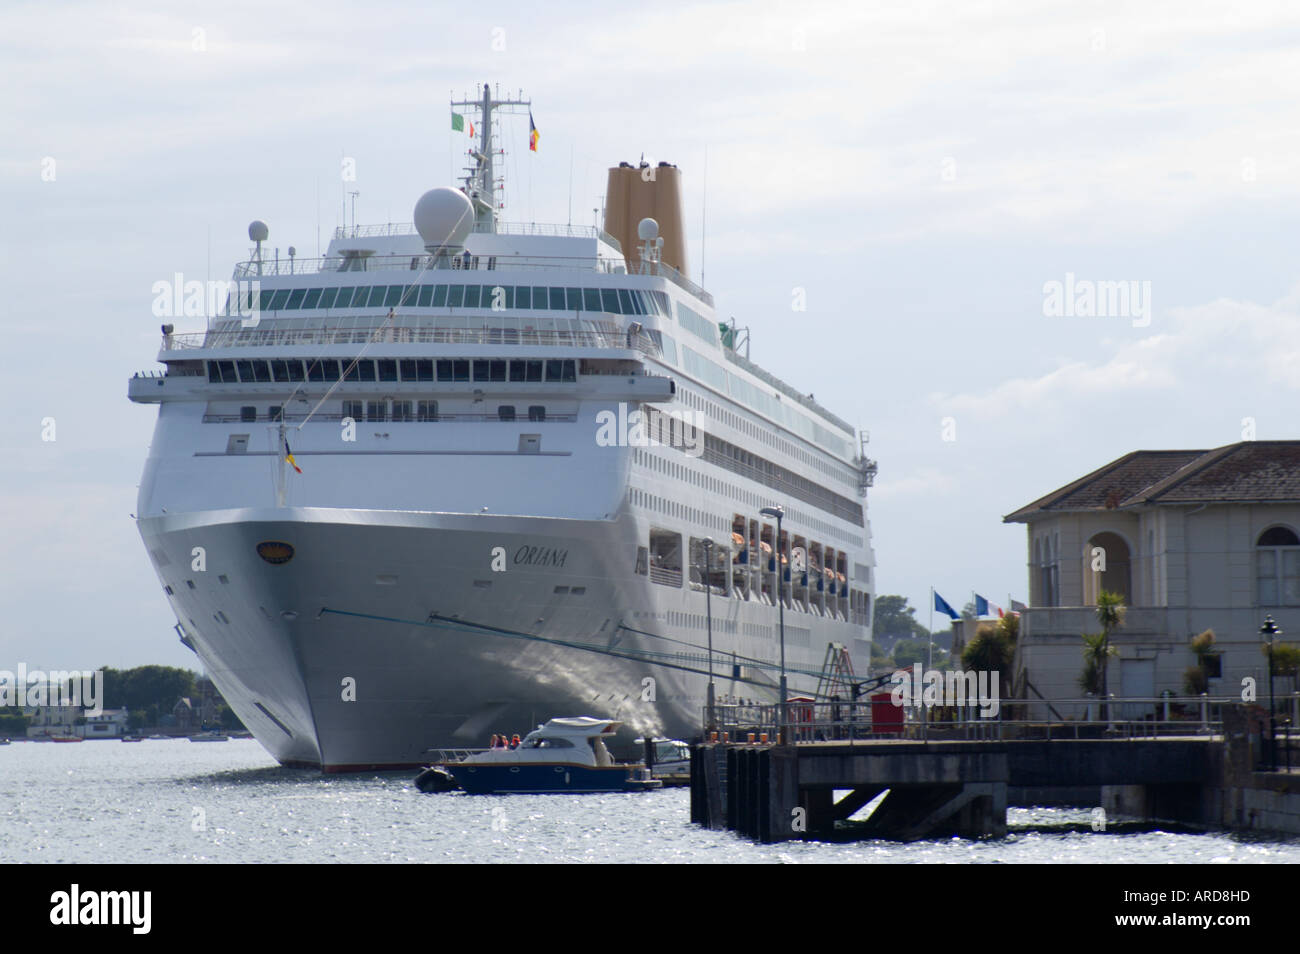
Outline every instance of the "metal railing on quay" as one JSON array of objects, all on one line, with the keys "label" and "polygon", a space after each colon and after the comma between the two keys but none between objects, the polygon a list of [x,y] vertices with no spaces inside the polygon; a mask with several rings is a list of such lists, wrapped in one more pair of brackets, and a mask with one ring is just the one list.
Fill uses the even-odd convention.
[{"label": "metal railing on quay", "polygon": [[901,740],[916,741],[1098,739],[1145,739],[1167,737],[1217,737],[1222,735],[1222,706],[1241,702],[1238,697],[1187,697],[1185,707],[1169,697],[1113,697],[1107,704],[1095,698],[1055,700],[997,699],[996,706],[976,701],[963,705],[929,706],[895,704],[886,688],[875,693],[875,701],[808,701],[800,696],[790,699],[784,720],[779,704],[718,704],[701,714],[704,740],[734,743],[774,744],[783,739],[783,726],[794,743]]}]

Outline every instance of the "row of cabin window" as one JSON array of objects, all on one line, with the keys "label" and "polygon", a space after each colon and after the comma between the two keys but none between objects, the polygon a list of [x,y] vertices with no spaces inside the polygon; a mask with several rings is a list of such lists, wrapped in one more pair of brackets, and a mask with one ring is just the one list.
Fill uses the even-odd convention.
[{"label": "row of cabin window", "polygon": [[340,380],[359,382],[517,382],[576,382],[576,359],[386,359],[351,360],[341,359],[300,360],[294,359],[208,361],[208,377],[210,383],[288,383],[305,381],[330,383]]},{"label": "row of cabin window", "polygon": [[[453,307],[519,310],[589,311],[633,315],[657,314],[670,317],[668,296],[663,292],[618,288],[559,288],[538,286],[421,284],[417,285],[390,285],[261,290],[258,309],[265,311],[335,308]],[[250,293],[245,292],[242,301],[247,307]]]},{"label": "row of cabin window", "polygon": [[[437,400],[420,400],[415,402],[407,400],[373,400],[369,401],[345,400],[342,404],[342,417],[352,417],[355,421],[380,422],[435,422],[439,420]],[[528,420],[532,422],[545,422],[547,409],[542,405],[530,405],[528,409]],[[497,410],[498,419],[502,421],[513,421],[517,419],[515,405],[498,405]],[[240,422],[256,422],[258,418],[257,406],[242,406],[240,410]],[[267,420],[274,422],[281,420],[282,406],[270,406],[267,412]]]}]

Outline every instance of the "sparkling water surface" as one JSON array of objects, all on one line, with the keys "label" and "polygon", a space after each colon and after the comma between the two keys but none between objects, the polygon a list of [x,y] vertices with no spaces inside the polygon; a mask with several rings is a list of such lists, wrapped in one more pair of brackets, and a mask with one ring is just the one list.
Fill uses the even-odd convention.
[{"label": "sparkling water surface", "polygon": [[684,787],[638,794],[518,796],[423,795],[414,787],[414,772],[336,776],[279,767],[254,740],[195,744],[185,740],[151,740],[130,744],[100,739],[79,744],[19,743],[0,747],[0,863],[304,862],[927,863],[1300,863],[1300,840],[1205,834],[1089,830],[1090,809],[1011,809],[1008,819],[1013,831],[1004,839],[977,841],[948,839],[903,845],[890,842],[753,844],[728,833],[706,831],[689,823],[689,794]]}]

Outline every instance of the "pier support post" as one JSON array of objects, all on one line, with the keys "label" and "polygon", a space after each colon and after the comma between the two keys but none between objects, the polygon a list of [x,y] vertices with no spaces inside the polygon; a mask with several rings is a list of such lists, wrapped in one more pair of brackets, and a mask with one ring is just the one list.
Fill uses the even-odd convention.
[{"label": "pier support post", "polygon": [[799,792],[799,807],[803,808],[806,831],[805,838],[825,838],[833,833],[836,818],[833,789],[813,788]]},{"label": "pier support post", "polygon": [[795,809],[802,807],[798,773],[798,757],[794,746],[779,746],[767,750],[768,770],[767,778],[768,782],[767,828],[765,841],[774,842],[806,837],[806,832],[798,829],[807,827],[813,815],[812,811],[805,811],[801,820]]}]

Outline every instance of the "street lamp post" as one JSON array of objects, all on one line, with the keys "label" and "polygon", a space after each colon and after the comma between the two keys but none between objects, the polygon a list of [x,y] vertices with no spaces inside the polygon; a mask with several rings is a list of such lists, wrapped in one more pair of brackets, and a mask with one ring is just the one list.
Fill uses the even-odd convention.
[{"label": "street lamp post", "polygon": [[715,542],[710,538],[706,538],[703,542],[705,553],[704,584],[706,595],[706,620],[708,644],[708,660],[709,680],[707,690],[707,713],[708,729],[712,730],[717,726],[714,715],[715,697],[715,689],[713,663],[713,652],[711,618],[711,581],[712,549]]},{"label": "street lamp post", "polygon": [[776,545],[773,549],[773,558],[777,573],[776,597],[779,609],[780,657],[780,718],[781,740],[783,744],[788,742],[788,704],[785,645],[784,616],[784,605],[782,595],[782,570],[780,560],[781,533],[784,511],[781,506],[762,508],[760,515],[776,518],[777,524]]},{"label": "street lamp post", "polygon": [[1277,766],[1276,753],[1275,727],[1274,722],[1276,716],[1274,692],[1274,648],[1277,635],[1281,634],[1281,630],[1276,624],[1271,615],[1266,615],[1266,619],[1260,629],[1260,633],[1268,638],[1268,661],[1270,700],[1269,715],[1269,733],[1270,767],[1275,770]]}]

